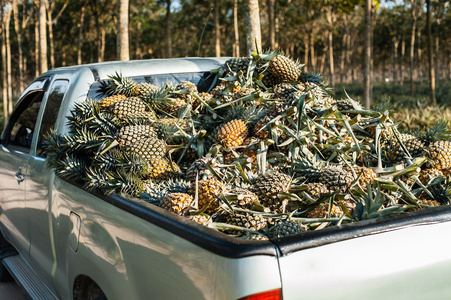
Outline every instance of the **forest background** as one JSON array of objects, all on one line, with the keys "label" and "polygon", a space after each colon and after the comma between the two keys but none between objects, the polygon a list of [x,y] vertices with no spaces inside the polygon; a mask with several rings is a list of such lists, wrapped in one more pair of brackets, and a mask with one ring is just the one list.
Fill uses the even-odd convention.
[{"label": "forest background", "polygon": [[[365,87],[369,87],[368,99],[373,106],[389,100],[405,129],[415,129],[440,119],[451,120],[451,19],[450,0],[336,0],[125,0],[1,0],[1,64],[2,108],[1,125],[11,112],[16,100],[27,85],[42,72],[56,67],[114,60],[202,56],[248,56],[251,50],[246,42],[250,26],[249,3],[257,3],[261,40],[262,51],[279,49],[305,65],[303,70],[321,73],[333,88],[338,98],[348,95],[357,100],[364,101]],[[364,67],[368,48],[370,69]],[[365,75],[369,76],[369,84],[364,82]]]}]

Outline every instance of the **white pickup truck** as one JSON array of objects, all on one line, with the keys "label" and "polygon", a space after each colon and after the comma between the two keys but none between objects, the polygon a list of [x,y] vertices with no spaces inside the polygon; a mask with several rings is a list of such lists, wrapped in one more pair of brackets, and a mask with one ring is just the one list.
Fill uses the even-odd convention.
[{"label": "white pickup truck", "polygon": [[448,299],[451,295],[451,243],[446,238],[451,232],[451,206],[443,206],[334,226],[283,237],[257,241],[241,239],[199,224],[135,197],[123,197],[115,193],[108,195],[83,189],[81,185],[59,177],[46,164],[43,152],[43,138],[52,129],[64,135],[68,132],[67,119],[76,104],[95,97],[91,87],[116,72],[131,78],[137,78],[154,83],[191,81],[207,90],[209,86],[203,82],[211,70],[220,68],[226,60],[222,58],[186,58],[102,63],[54,69],[36,78],[22,94],[1,137],[0,154],[0,223],[1,235],[0,252],[4,267],[0,277],[6,280],[8,271],[22,285],[32,299],[283,299]]}]

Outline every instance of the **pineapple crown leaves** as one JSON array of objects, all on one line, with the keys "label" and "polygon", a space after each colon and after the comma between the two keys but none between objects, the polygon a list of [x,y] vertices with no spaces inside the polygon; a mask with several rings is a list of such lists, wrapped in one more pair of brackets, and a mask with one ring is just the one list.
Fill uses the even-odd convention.
[{"label": "pineapple crown leaves", "polygon": [[356,196],[353,194],[352,196],[357,203],[354,211],[351,218],[355,221],[358,221],[376,218],[390,215],[402,210],[401,206],[394,205],[387,208],[383,208],[384,199],[381,195],[381,190],[378,185],[376,191],[369,185],[367,185],[366,193],[362,195]]},{"label": "pineapple crown leaves", "polygon": [[55,170],[58,175],[62,178],[69,180],[74,180],[80,182],[86,181],[86,171],[89,167],[91,165],[91,161],[87,160],[86,157],[82,157],[72,154],[70,155],[66,155],[66,158],[59,161],[57,166],[55,166]]},{"label": "pineapple crown leaves", "polygon": [[436,122],[431,126],[427,128],[424,132],[418,132],[413,135],[415,135],[423,140],[429,144],[430,143],[441,140],[451,140],[451,131],[449,128],[449,122],[442,119]]},{"label": "pineapple crown leaves", "polygon": [[440,182],[429,187],[429,190],[433,197],[433,199],[437,201],[443,205],[447,205],[451,204],[451,178],[446,178],[448,179],[441,179]]},{"label": "pineapple crown leaves", "polygon": [[324,79],[322,74],[318,73],[315,71],[311,72],[302,72],[300,77],[300,81],[304,83],[308,82],[315,83],[315,84],[320,85],[324,84]]},{"label": "pineapple crown leaves", "polygon": [[107,95],[122,94],[126,96],[132,96],[136,94],[136,83],[133,79],[123,76],[122,73],[115,72],[115,74],[113,75],[108,75],[109,81],[106,85],[104,90]]}]

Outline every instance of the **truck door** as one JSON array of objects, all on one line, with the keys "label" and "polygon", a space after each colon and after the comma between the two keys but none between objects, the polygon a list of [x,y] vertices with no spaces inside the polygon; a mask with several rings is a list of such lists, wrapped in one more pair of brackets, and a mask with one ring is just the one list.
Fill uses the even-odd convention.
[{"label": "truck door", "polygon": [[28,166],[29,170],[29,176],[26,188],[26,200],[28,208],[31,244],[30,249],[30,256],[31,262],[39,277],[45,282],[48,287],[54,286],[52,276],[52,269],[56,263],[55,254],[53,247],[53,230],[52,226],[56,217],[53,213],[52,208],[52,201],[53,173],[45,164],[45,159],[42,146],[45,137],[55,126],[61,104],[69,84],[69,81],[65,79],[56,79],[50,86],[47,99],[44,99],[45,105],[42,116],[38,122],[41,126],[35,130],[39,133],[35,136],[36,142],[36,152],[30,157]]},{"label": "truck door", "polygon": [[48,77],[37,80],[29,86],[19,100],[2,135],[0,150],[0,187],[0,214],[1,228],[4,235],[11,244],[17,249],[24,259],[29,260],[29,252],[30,242],[28,216],[26,213],[25,191],[28,177],[28,161],[31,155],[31,151],[32,139],[35,132],[36,123],[48,78]]}]

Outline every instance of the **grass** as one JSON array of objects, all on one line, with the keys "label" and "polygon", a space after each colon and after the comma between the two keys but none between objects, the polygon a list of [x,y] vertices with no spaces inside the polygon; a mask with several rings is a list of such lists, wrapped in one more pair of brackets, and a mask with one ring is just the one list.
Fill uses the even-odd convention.
[{"label": "grass", "polygon": [[[414,96],[410,96],[410,87],[409,82],[405,82],[403,85],[383,82],[374,83],[373,87],[372,104],[376,105],[384,103],[388,101],[392,117],[395,121],[398,121],[400,130],[418,130],[429,126],[440,120],[451,121],[451,80],[439,82],[436,89],[437,105],[431,105],[429,87],[427,83],[415,83],[415,91]],[[362,102],[363,86],[360,82],[351,84],[336,85],[335,89],[335,98],[346,98],[346,93],[353,99]]]}]

